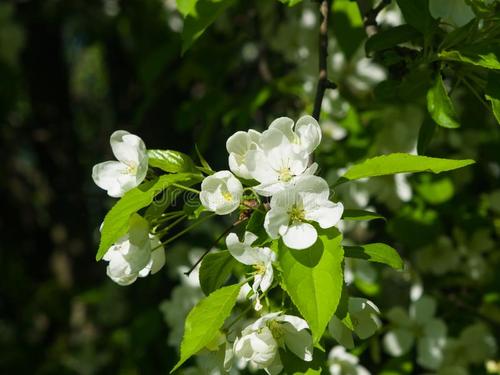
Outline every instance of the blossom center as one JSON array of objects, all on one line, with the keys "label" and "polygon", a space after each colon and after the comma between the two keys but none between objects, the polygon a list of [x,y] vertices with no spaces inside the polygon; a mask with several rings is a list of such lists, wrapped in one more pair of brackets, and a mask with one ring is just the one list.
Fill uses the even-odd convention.
[{"label": "blossom center", "polygon": [[131,175],[136,175],[137,173],[138,167],[137,163],[130,161],[129,161],[124,164],[127,166],[125,173]]},{"label": "blossom center", "polygon": [[279,344],[281,342],[284,336],[284,331],[281,324],[274,320],[270,320],[267,324],[272,334],[272,335],[276,340]]},{"label": "blossom center", "polygon": [[289,216],[291,221],[294,222],[299,222],[304,221],[305,217],[305,210],[301,207],[295,204],[294,204],[288,213]]},{"label": "blossom center", "polygon": [[258,264],[254,264],[253,267],[255,269],[255,273],[261,275],[265,273],[266,269],[265,265],[261,263],[256,263]]},{"label": "blossom center", "polygon": [[293,176],[289,167],[283,167],[279,172],[279,180],[285,182],[289,182],[292,178]]},{"label": "blossom center", "polygon": [[222,197],[223,197],[225,201],[230,202],[233,200],[233,195],[228,191],[224,191],[226,192],[222,192]]}]

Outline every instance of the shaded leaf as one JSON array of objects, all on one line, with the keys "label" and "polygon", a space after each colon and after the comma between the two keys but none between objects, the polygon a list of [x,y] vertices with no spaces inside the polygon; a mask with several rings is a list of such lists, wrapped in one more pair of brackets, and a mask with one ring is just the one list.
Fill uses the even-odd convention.
[{"label": "shaded leaf", "polygon": [[426,153],[427,148],[431,141],[436,129],[436,124],[430,115],[426,115],[419,130],[417,145],[417,151],[420,156]]},{"label": "shaded leaf", "polygon": [[488,42],[486,43],[480,43],[449,51],[443,51],[439,53],[439,57],[444,60],[456,61],[464,63],[483,67],[483,68],[500,70],[500,45],[497,43]]},{"label": "shaded leaf", "polygon": [[499,124],[500,126],[500,74],[494,74],[490,73],[488,76],[488,81],[487,86],[485,90],[485,96],[487,100],[491,103],[494,116]]},{"label": "shaded leaf", "polygon": [[374,212],[364,210],[356,209],[345,209],[343,213],[342,219],[345,220],[351,220],[355,221],[370,220],[380,219],[385,220],[383,216],[378,214]]},{"label": "shaded leaf", "polygon": [[202,291],[207,295],[219,288],[226,282],[231,273],[233,268],[237,262],[233,257],[228,250],[207,254],[209,255],[205,256],[201,264],[199,272],[199,279]]},{"label": "shaded leaf", "polygon": [[434,121],[439,125],[446,128],[456,128],[460,127],[457,114],[456,113],[452,102],[446,90],[441,74],[437,73],[434,83],[427,93],[427,105],[428,111]]},{"label": "shaded leaf", "polygon": [[435,21],[431,15],[429,11],[429,0],[397,0],[397,3],[403,15],[406,22],[425,35],[429,33],[435,24]]},{"label": "shaded leaf", "polygon": [[403,262],[397,251],[393,248],[385,244],[381,243],[373,243],[369,244],[357,246],[344,246],[345,256],[351,258],[364,259],[372,262],[376,262],[385,264],[390,266],[396,269],[403,269]]},{"label": "shaded leaf", "polygon": [[381,31],[375,34],[368,39],[365,44],[365,49],[367,56],[375,52],[380,51],[391,48],[405,42],[411,41],[419,37],[420,33],[416,29],[410,25],[405,24],[405,25],[396,26],[396,27]]}]

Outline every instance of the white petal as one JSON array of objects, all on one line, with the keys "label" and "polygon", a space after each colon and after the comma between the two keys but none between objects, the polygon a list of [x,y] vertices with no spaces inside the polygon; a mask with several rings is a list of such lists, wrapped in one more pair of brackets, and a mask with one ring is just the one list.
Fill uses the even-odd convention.
[{"label": "white petal", "polygon": [[287,117],[281,117],[276,119],[269,125],[269,129],[273,129],[278,130],[287,138],[290,143],[293,143],[295,140],[295,135],[293,131],[294,121],[291,119]]},{"label": "white petal", "polygon": [[318,206],[311,210],[306,211],[305,216],[306,220],[311,220],[317,222],[321,228],[329,228],[336,225],[340,220],[342,216],[343,212],[343,207],[342,203],[334,203],[330,201],[324,201],[322,202],[318,202]]},{"label": "white petal", "polygon": [[316,206],[318,201],[328,200],[330,193],[330,189],[327,182],[322,178],[318,176],[310,175],[303,175],[296,178],[294,181],[296,191],[303,197],[305,207],[312,207]]},{"label": "white petal", "polygon": [[406,329],[396,329],[391,331],[390,331],[384,336],[383,341],[383,345],[386,352],[393,356],[398,357],[403,355],[409,351],[412,346],[414,341],[414,337],[412,333]]},{"label": "white petal", "polygon": [[286,210],[280,207],[272,207],[270,211],[268,211],[265,217],[264,223],[264,227],[269,236],[273,239],[279,238],[280,232],[284,231],[288,229],[288,224],[290,219],[288,214]]},{"label": "white petal", "polygon": [[317,238],[317,233],[315,228],[311,224],[307,223],[295,223],[290,226],[286,232],[282,237],[284,242],[286,246],[293,249],[300,250],[306,249],[312,246],[316,242]]},{"label": "white petal", "polygon": [[165,251],[163,248],[159,248],[157,249],[151,253],[152,265],[151,270],[151,274],[154,274],[158,272],[165,264]]},{"label": "white petal", "polygon": [[119,162],[113,161],[108,161],[106,162],[100,163],[94,166],[92,172],[92,177],[96,185],[103,189],[107,191],[108,195],[112,197],[121,197],[127,190],[120,184],[119,179],[126,174],[127,166]]},{"label": "white petal", "polygon": [[258,185],[252,188],[259,194],[265,197],[270,197],[276,194],[277,193],[285,190],[289,184],[284,183],[277,181],[278,182],[267,183],[263,183]]},{"label": "white petal", "polygon": [[268,160],[264,151],[260,150],[249,150],[246,155],[245,162],[247,168],[253,179],[257,180],[261,183],[274,183],[278,181],[278,173],[273,169]]},{"label": "white petal", "polygon": [[141,138],[126,131],[122,130],[118,130],[113,133],[110,138],[110,142],[113,153],[115,155],[116,159],[126,164],[132,162],[138,165],[144,160],[147,156],[146,148]]},{"label": "white petal", "polygon": [[110,269],[108,265],[107,270],[107,275],[116,283],[122,286],[126,286],[132,284],[137,278],[137,274],[132,274],[119,277],[117,277],[110,273]]},{"label": "white petal", "polygon": [[234,153],[240,155],[245,155],[249,148],[249,140],[250,142],[249,136],[246,132],[238,131],[231,136],[230,136],[226,142],[226,148],[229,153]]},{"label": "white petal", "polygon": [[313,357],[313,346],[312,339],[311,335],[308,330],[304,329],[299,330],[290,323],[284,323],[283,327],[285,331],[284,339],[286,347],[298,357],[305,361],[312,361]]},{"label": "white petal", "polygon": [[300,144],[304,149],[309,154],[313,152],[320,143],[322,135],[320,127],[318,123],[313,117],[309,116],[302,116],[297,122],[295,128],[295,132],[300,140]]},{"label": "white petal", "polygon": [[271,263],[268,263],[266,267],[265,273],[263,274],[260,286],[261,291],[264,292],[271,286],[273,279],[273,268]]}]

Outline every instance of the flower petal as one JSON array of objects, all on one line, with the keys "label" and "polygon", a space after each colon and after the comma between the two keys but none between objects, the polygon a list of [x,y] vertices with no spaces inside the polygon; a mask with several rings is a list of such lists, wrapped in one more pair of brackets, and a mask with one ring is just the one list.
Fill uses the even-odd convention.
[{"label": "flower petal", "polygon": [[307,223],[295,223],[290,226],[286,232],[282,237],[284,242],[286,246],[292,249],[301,250],[306,249],[310,247],[316,242],[317,238],[317,233],[315,228],[311,224]]},{"label": "flower petal", "polygon": [[272,207],[270,211],[268,211],[265,217],[264,223],[264,227],[269,236],[273,239],[279,238],[280,232],[288,229],[289,216],[286,210],[280,207]]},{"label": "flower petal", "polygon": [[306,210],[305,216],[306,220],[310,220],[315,221],[319,224],[321,228],[329,228],[336,225],[340,220],[342,216],[344,208],[342,203],[334,203],[330,201],[324,201],[322,202],[318,202],[318,206],[311,210]]},{"label": "flower petal", "polygon": [[109,196],[117,198],[122,196],[127,190],[120,183],[120,179],[126,174],[127,166],[117,161],[108,161],[106,162],[100,163],[94,166],[92,172],[92,177],[96,185],[105,190],[106,190]]},{"label": "flower petal", "polygon": [[[304,329],[298,330],[295,326],[288,322],[283,324],[283,328],[285,332],[284,339],[286,347],[298,357],[305,361],[312,361],[313,357],[313,348],[312,337],[308,330]],[[303,319],[297,318],[301,320]]]},{"label": "flower petal", "polygon": [[110,142],[113,153],[117,160],[126,164],[132,162],[138,166],[145,159],[147,159],[147,154],[145,145],[141,138],[126,131],[122,130],[118,130],[113,133],[110,138]]},{"label": "flower petal", "polygon": [[275,129],[280,131],[287,138],[290,143],[294,143],[296,135],[295,134],[293,130],[294,122],[293,120],[287,117],[280,117],[276,119],[269,125],[269,129]]},{"label": "flower petal", "polygon": [[297,122],[295,126],[295,132],[300,140],[300,144],[304,150],[308,153],[312,153],[321,142],[322,134],[321,129],[317,121],[312,117],[307,115],[300,118]]}]

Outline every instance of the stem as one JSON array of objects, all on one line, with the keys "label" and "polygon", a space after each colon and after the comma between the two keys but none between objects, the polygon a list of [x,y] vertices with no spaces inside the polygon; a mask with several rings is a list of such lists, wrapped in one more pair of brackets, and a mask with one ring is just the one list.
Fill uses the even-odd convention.
[{"label": "stem", "polygon": [[182,211],[174,211],[176,212],[171,212],[162,214],[161,216],[151,220],[152,223],[157,225],[162,223],[184,215],[184,212]]},{"label": "stem", "polygon": [[240,220],[239,220],[232,224],[224,230],[224,232],[220,234],[217,238],[208,248],[194,264],[187,272],[184,272],[185,275],[189,277],[189,276],[198,265],[204,258],[217,244],[224,236],[228,234],[231,230],[249,218],[246,217]]},{"label": "stem", "polygon": [[172,186],[182,189],[187,191],[192,192],[196,194],[200,194],[200,191],[183,185],[175,183],[173,183]]},{"label": "stem", "polygon": [[173,222],[164,228],[154,234],[160,234],[166,232],[167,232],[177,225],[178,224],[187,218],[187,216],[186,215],[182,215],[179,217]]},{"label": "stem", "polygon": [[169,243],[170,243],[183,235],[196,227],[207,220],[215,216],[215,213],[213,213],[201,219],[196,222],[178,233],[164,242],[164,245],[166,245]]},{"label": "stem", "polygon": [[328,80],[327,71],[328,41],[328,22],[332,0],[322,0],[320,6],[320,11],[322,18],[319,33],[319,68],[317,88],[314,102],[313,113],[313,117],[318,121],[319,121],[324,94],[327,88],[336,88],[336,85],[332,82]]}]

